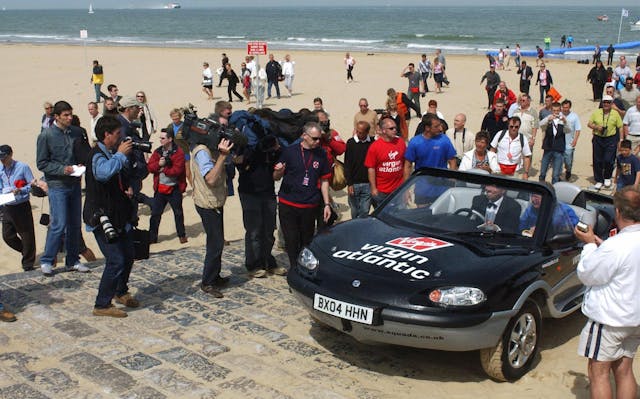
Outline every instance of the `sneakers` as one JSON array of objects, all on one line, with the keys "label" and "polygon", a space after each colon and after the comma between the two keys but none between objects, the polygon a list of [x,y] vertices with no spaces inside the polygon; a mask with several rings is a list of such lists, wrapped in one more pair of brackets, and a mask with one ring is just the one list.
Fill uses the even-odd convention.
[{"label": "sneakers", "polygon": [[128,293],[125,294],[121,296],[115,296],[115,300],[119,303],[120,303],[130,308],[137,308],[140,306],[140,302]]},{"label": "sneakers", "polygon": [[288,271],[286,268],[278,266],[278,267],[271,268],[267,269],[267,271],[269,274],[273,274],[281,276],[285,276],[286,275]]},{"label": "sneakers", "polygon": [[41,265],[41,270],[44,276],[48,277],[52,277],[53,275],[53,267],[51,264],[43,263]]},{"label": "sneakers", "polygon": [[66,269],[68,271],[74,271],[82,273],[86,273],[90,272],[90,269],[85,265],[80,262],[77,262],[76,264],[70,267],[67,266]]},{"label": "sneakers", "polygon": [[611,188],[611,180],[609,179],[605,179],[604,183],[604,187],[607,189]]},{"label": "sneakers", "polygon": [[110,306],[112,307],[104,308],[94,308],[92,312],[93,316],[104,316],[118,318],[123,318],[128,316],[128,314],[124,311],[115,307],[116,306]]},{"label": "sneakers", "polygon": [[266,270],[262,269],[257,269],[250,272],[249,271],[249,276],[252,278],[264,278],[268,275],[267,274]]},{"label": "sneakers", "polygon": [[216,298],[223,298],[223,294],[213,286],[211,285],[205,285],[201,284],[200,287],[202,291]]},{"label": "sneakers", "polygon": [[0,321],[5,322],[13,322],[17,320],[15,314],[5,309],[4,309],[0,311]]},{"label": "sneakers", "polygon": [[596,182],[596,184],[592,187],[596,190],[600,190],[603,186],[603,183],[601,182]]}]

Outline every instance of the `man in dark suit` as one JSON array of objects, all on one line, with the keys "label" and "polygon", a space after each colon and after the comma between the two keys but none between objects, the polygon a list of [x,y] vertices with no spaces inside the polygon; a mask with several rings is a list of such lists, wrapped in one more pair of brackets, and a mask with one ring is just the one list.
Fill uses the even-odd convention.
[{"label": "man in dark suit", "polygon": [[522,61],[520,66],[517,71],[520,76],[519,82],[520,92],[523,93],[529,94],[530,82],[532,78],[533,74],[531,66],[527,66],[526,61]]},{"label": "man in dark suit", "polygon": [[475,196],[472,201],[472,209],[485,216],[485,226],[496,225],[500,227],[501,231],[508,233],[514,233],[518,232],[519,219],[521,211],[521,208],[517,201],[505,195],[506,190],[495,185],[486,185],[484,189],[484,195]]}]

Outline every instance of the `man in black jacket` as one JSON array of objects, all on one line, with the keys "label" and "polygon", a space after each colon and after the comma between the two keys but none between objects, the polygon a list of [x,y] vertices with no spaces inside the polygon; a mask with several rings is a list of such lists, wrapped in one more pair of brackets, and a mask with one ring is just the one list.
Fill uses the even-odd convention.
[{"label": "man in black jacket", "polygon": [[367,217],[370,211],[371,199],[370,187],[368,177],[368,171],[364,164],[368,149],[373,141],[369,134],[371,128],[368,122],[361,121],[356,124],[356,134],[346,142],[344,169],[348,192],[348,200],[351,211],[352,220],[359,217]]},{"label": "man in black jacket", "polygon": [[520,76],[519,82],[520,92],[523,93],[529,94],[530,87],[530,83],[533,75],[532,68],[527,65],[526,61],[523,60],[520,67],[518,68],[517,72]]},{"label": "man in black jacket", "polygon": [[277,97],[280,100],[280,91],[278,81],[279,77],[282,76],[282,69],[280,63],[274,60],[274,55],[269,53],[269,60],[267,64],[265,69],[267,77],[268,84],[267,95],[267,99],[271,98],[271,90],[272,86],[275,86]]},{"label": "man in black jacket", "polygon": [[129,308],[139,307],[139,302],[130,295],[127,285],[134,259],[134,253],[131,222],[131,203],[125,191],[127,184],[126,177],[122,173],[128,162],[127,156],[132,150],[132,141],[122,141],[120,135],[121,123],[111,116],[105,116],[96,123],[96,135],[99,143],[91,150],[86,172],[86,197],[83,212],[83,219],[87,226],[88,230],[92,230],[105,259],[105,267],[100,282],[93,312],[94,316],[126,317],[127,313],[111,304],[113,299]]},{"label": "man in black jacket", "polygon": [[[504,188],[493,185],[486,185],[484,188],[484,195],[475,196],[472,201],[472,209],[483,215],[485,219],[484,226],[499,226],[500,230],[507,233],[514,233],[518,232],[520,214],[522,209],[517,201],[507,196]],[[496,228],[490,228],[492,231]]]},{"label": "man in black jacket", "polygon": [[545,133],[542,144],[543,154],[541,162],[541,168],[539,178],[540,182],[545,181],[547,171],[550,165],[552,166],[552,185],[559,181],[562,170],[566,145],[565,136],[570,128],[565,117],[561,112],[561,103],[555,102],[551,104],[552,113],[540,121],[540,126],[544,129]]},{"label": "man in black jacket", "polygon": [[506,105],[504,99],[496,99],[495,109],[490,111],[484,116],[480,130],[485,130],[489,132],[492,141],[497,132],[507,129],[509,120],[508,113],[506,109]]}]

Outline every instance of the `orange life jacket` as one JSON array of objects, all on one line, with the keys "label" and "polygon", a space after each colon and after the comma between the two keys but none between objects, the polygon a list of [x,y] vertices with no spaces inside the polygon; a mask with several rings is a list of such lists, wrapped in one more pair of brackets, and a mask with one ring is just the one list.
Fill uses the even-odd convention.
[{"label": "orange life jacket", "polygon": [[404,116],[405,115],[407,114],[408,110],[402,99],[402,97],[403,93],[397,91],[396,96],[396,100],[398,113]]}]

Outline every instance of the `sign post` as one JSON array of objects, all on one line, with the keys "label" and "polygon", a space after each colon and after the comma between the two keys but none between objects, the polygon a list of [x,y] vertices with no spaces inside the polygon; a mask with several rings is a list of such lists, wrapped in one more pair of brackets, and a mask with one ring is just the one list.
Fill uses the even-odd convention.
[{"label": "sign post", "polygon": [[255,68],[255,73],[252,73],[252,90],[254,91],[256,98],[256,107],[260,109],[263,106],[265,89],[266,73],[260,69],[259,56],[267,54],[267,42],[263,41],[251,41],[247,43],[247,55],[256,55]]}]

